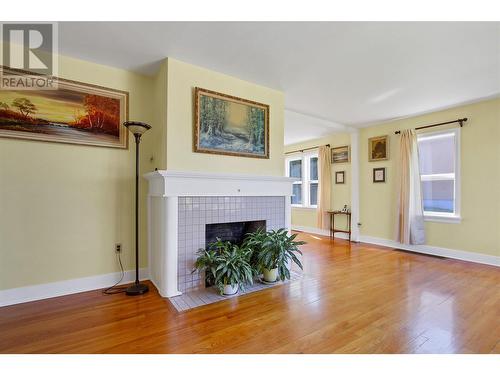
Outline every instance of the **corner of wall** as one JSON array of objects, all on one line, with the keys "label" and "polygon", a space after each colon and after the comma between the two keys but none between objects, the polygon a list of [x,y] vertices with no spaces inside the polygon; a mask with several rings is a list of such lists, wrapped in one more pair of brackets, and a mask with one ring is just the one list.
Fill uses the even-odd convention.
[{"label": "corner of wall", "polygon": [[165,58],[161,63],[158,71],[154,78],[154,124],[157,129],[154,134],[155,142],[152,152],[152,156],[155,161],[153,166],[159,170],[163,169],[167,169],[167,137],[168,89],[168,69],[169,59]]}]

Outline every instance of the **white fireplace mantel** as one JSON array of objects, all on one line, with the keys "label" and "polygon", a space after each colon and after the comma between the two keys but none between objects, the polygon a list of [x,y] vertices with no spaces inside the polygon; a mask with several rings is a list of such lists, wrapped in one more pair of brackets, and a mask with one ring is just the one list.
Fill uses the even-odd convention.
[{"label": "white fireplace mantel", "polygon": [[158,170],[144,175],[149,183],[147,206],[148,214],[148,252],[151,281],[155,284],[160,294],[165,297],[172,297],[180,294],[177,283],[178,233],[178,198],[184,196],[285,196],[285,226],[289,231],[291,227],[291,212],[290,197],[292,193],[292,184],[296,179],[284,177],[251,175],[190,172],[163,170]]},{"label": "white fireplace mantel", "polygon": [[149,195],[152,196],[261,196],[290,196],[292,192],[292,184],[296,179],[284,177],[251,175],[243,174],[232,174],[210,173],[159,170],[143,175],[149,182]]}]

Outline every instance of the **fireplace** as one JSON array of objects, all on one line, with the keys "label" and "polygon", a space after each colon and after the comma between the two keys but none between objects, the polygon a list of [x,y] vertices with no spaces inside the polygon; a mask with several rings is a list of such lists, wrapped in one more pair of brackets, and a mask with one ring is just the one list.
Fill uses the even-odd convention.
[{"label": "fireplace", "polygon": [[205,229],[205,242],[207,247],[211,243],[215,242],[218,238],[223,241],[228,241],[235,244],[240,245],[243,243],[246,234],[255,232],[259,229],[266,230],[266,220],[256,220],[254,221],[247,221],[223,223],[206,224]]},{"label": "fireplace", "polygon": [[240,244],[245,233],[254,231],[258,228],[273,230],[284,228],[290,229],[291,213],[290,198],[294,179],[272,176],[237,175],[173,171],[155,171],[145,175],[149,182],[148,203],[148,238],[150,278],[162,296],[173,297],[188,291],[205,287],[204,275],[192,272],[199,250],[206,248],[207,244],[214,241],[216,236]]}]

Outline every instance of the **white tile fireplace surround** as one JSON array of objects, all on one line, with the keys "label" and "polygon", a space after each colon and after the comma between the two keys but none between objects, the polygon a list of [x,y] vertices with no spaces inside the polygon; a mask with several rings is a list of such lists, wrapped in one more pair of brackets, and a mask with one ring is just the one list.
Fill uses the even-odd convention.
[{"label": "white tile fireplace surround", "polygon": [[293,179],[282,177],[184,172],[174,171],[156,171],[144,175],[149,182],[148,205],[148,251],[151,280],[163,297],[172,297],[187,291],[204,287],[204,281],[198,273],[191,274],[198,249],[205,247],[206,226],[209,224],[257,221],[265,221],[266,229],[291,228],[291,211],[290,200]]},{"label": "white tile fireplace surround", "polygon": [[258,221],[265,221],[266,230],[285,228],[285,196],[263,197],[245,196],[241,197],[233,196],[218,197],[214,196],[206,197],[179,197],[178,206],[178,291],[183,292],[198,288],[204,287],[204,280],[198,272],[192,273],[194,262],[195,264],[197,250],[206,247],[206,224]]}]

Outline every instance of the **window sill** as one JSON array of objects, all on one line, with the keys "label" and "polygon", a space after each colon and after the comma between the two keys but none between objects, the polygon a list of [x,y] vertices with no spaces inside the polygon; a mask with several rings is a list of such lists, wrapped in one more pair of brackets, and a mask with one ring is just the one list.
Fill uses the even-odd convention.
[{"label": "window sill", "polygon": [[424,215],[424,221],[431,222],[449,223],[453,223],[457,224],[461,222],[461,217],[459,216],[451,216],[431,215],[426,215],[428,214]]},{"label": "window sill", "polygon": [[309,206],[295,205],[291,205],[292,208],[295,209],[313,210],[317,210],[317,206]]}]

